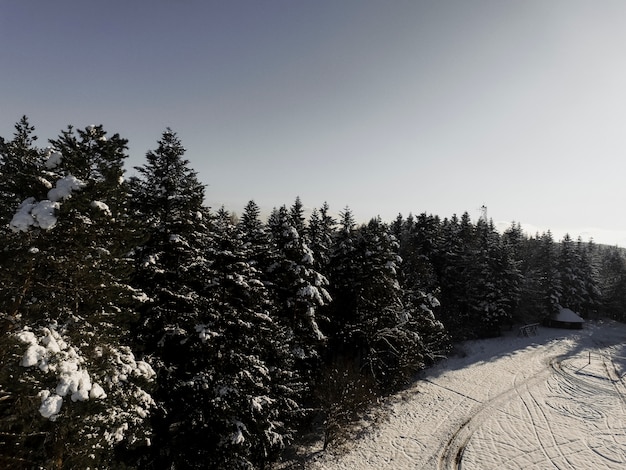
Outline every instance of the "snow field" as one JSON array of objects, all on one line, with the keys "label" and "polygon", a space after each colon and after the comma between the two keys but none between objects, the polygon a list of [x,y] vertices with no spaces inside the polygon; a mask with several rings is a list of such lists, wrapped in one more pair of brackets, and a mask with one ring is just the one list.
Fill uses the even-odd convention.
[{"label": "snow field", "polygon": [[460,469],[467,470],[512,469],[624,469],[626,464],[626,385],[623,380],[626,369],[626,325],[611,322],[589,324],[581,331],[540,328],[536,337],[516,338],[513,333],[502,338],[469,342],[462,345],[466,357],[453,357],[426,372],[415,385],[389,402],[387,419],[352,445],[346,454],[330,451],[316,456],[311,464],[312,469]]}]

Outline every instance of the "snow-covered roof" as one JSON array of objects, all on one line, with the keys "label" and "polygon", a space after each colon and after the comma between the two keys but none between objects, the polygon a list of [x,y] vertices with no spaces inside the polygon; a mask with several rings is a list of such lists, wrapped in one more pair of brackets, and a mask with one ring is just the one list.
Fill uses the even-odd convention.
[{"label": "snow-covered roof", "polygon": [[579,315],[570,309],[561,307],[560,311],[555,315],[554,320],[562,322],[573,323],[583,323],[584,321]]}]

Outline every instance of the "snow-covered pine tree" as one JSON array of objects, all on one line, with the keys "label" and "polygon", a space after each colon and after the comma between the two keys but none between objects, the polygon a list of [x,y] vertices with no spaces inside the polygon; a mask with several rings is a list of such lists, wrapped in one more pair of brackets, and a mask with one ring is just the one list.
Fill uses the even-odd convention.
[{"label": "snow-covered pine tree", "polygon": [[558,312],[559,305],[561,305],[562,289],[558,263],[558,247],[554,241],[551,231],[547,231],[538,237],[538,243],[534,255],[534,263],[535,267],[534,272],[538,279],[540,302],[536,314],[539,320]]},{"label": "snow-covered pine tree", "polygon": [[[33,231],[16,233],[10,229],[9,223],[13,218],[22,203],[31,197],[35,200],[45,199],[51,184],[43,178],[45,169],[44,165],[46,158],[43,151],[34,146],[37,137],[34,133],[34,128],[25,116],[15,125],[15,132],[10,142],[0,137],[0,240],[2,248],[0,252],[0,277],[3,287],[0,291],[0,314],[4,316],[1,322],[6,324],[3,330],[11,327],[28,286],[32,279],[31,272],[34,267],[32,253],[21,248],[28,244],[24,238],[32,239],[38,237],[38,232]],[[29,221],[33,221],[32,217],[28,216]],[[14,269],[19,266],[23,269]]]},{"label": "snow-covered pine tree", "polygon": [[329,288],[334,302],[323,309],[327,322],[326,330],[329,338],[327,354],[331,357],[341,356],[345,353],[346,345],[344,328],[346,324],[356,321],[354,317],[356,310],[355,297],[352,293],[352,287],[356,281],[356,272],[360,261],[357,257],[357,240],[356,223],[350,209],[346,207],[339,215],[338,226],[331,247],[328,270],[329,276]]},{"label": "snow-covered pine tree", "polygon": [[415,219],[411,214],[403,221],[399,231],[399,254],[403,261],[401,267],[401,284],[405,290],[422,292],[437,296],[439,289],[435,268],[432,260],[437,259],[437,250],[440,226],[440,222],[437,217],[423,213]]},{"label": "snow-covered pine tree", "polygon": [[[424,324],[420,309],[429,306],[432,298],[413,296],[409,307],[403,304],[403,292],[398,281],[398,271],[401,260],[398,254],[398,244],[388,227],[377,218],[370,221],[367,225],[354,229],[349,212],[344,212],[337,235],[336,244],[331,261],[331,278],[332,294],[338,302],[330,307],[331,323],[334,327],[333,352],[339,357],[349,354],[357,358],[362,369],[375,380],[381,390],[392,390],[403,384],[414,371],[425,365],[427,352],[420,336],[420,325]],[[432,316],[430,320],[433,327],[431,339],[444,331]]]},{"label": "snow-covered pine tree", "polygon": [[[266,274],[271,295],[281,324],[287,328],[290,350],[296,360],[297,368],[308,381],[313,379],[312,373],[319,365],[320,353],[327,339],[319,327],[318,310],[332,300],[327,291],[328,279],[314,269],[314,256],[306,240],[293,225],[293,218],[284,205],[279,209],[274,211],[267,223],[272,234],[273,260]],[[303,391],[303,399],[309,392]]]},{"label": "snow-covered pine tree", "polygon": [[[194,463],[197,468],[264,468],[276,459],[293,437],[294,422],[301,412],[295,400],[299,398],[300,379],[293,366],[293,359],[284,329],[276,320],[266,287],[261,280],[262,273],[249,261],[254,250],[238,226],[234,225],[228,212],[221,208],[212,222],[213,237],[210,249],[212,268],[210,284],[211,309],[217,313],[212,323],[199,325],[199,331],[208,355],[215,359],[211,371],[198,375],[209,392],[201,406],[205,409],[204,427],[208,437],[201,445],[201,458],[187,456],[186,465]],[[250,228],[250,219],[245,223]]]},{"label": "snow-covered pine tree", "polygon": [[299,196],[297,196],[292,206],[290,207],[289,212],[290,220],[291,224],[296,230],[301,237],[304,237],[309,233],[306,224],[306,220],[304,216],[304,207]]},{"label": "snow-covered pine tree", "polygon": [[215,312],[211,309],[207,291],[210,285],[211,261],[207,257],[210,242],[209,213],[203,205],[204,187],[184,156],[185,150],[176,134],[168,128],[159,140],[157,150],[147,152],[145,165],[136,168],[138,176],[131,179],[132,198],[137,217],[143,222],[144,241],[134,252],[136,268],[133,280],[135,286],[145,292],[148,298],[141,311],[141,318],[136,329],[136,340],[157,373],[157,382],[154,397],[161,411],[153,420],[155,432],[154,447],[156,454],[152,456],[151,468],[175,468],[190,449],[198,450],[210,431],[203,428],[208,411],[198,404],[206,402],[210,391],[204,390],[198,376],[206,373],[210,377],[216,358],[207,354],[198,329],[199,325],[209,325],[215,321]]},{"label": "snow-covered pine tree", "polygon": [[415,368],[420,368],[432,363],[438,358],[444,356],[448,349],[450,341],[443,325],[435,316],[440,303],[437,297],[439,289],[433,263],[429,260],[434,256],[439,232],[439,218],[422,213],[416,219],[410,214],[397,230],[400,234],[399,243],[399,254],[402,260],[398,274],[403,294],[402,298],[406,314],[410,321],[415,323],[410,327],[420,334],[420,362],[415,363]]},{"label": "snow-covered pine tree", "polygon": [[559,302],[562,306],[567,307],[577,312],[581,312],[583,301],[585,294],[585,283],[584,279],[585,275],[581,265],[581,255],[569,234],[566,234],[559,244],[557,263],[558,274],[561,287],[561,294]]},{"label": "snow-covered pine tree", "polygon": [[599,263],[599,289],[601,293],[601,311],[609,317],[619,321],[624,321],[626,318],[626,260],[622,249],[615,247],[603,247],[601,251]]},{"label": "snow-covered pine tree", "polygon": [[260,220],[260,208],[252,199],[246,205],[238,224],[238,228],[247,251],[248,261],[263,274],[271,264],[270,245],[270,237],[267,226]]},{"label": "snow-covered pine tree", "polygon": [[359,229],[358,248],[360,265],[358,267],[357,280],[354,291],[356,307],[356,323],[348,326],[348,335],[362,354],[363,364],[382,389],[393,389],[406,380],[408,371],[418,366],[421,350],[418,332],[411,329],[410,318],[405,310],[402,301],[402,292],[398,280],[398,271],[401,259],[398,255],[398,242],[378,217]]},{"label": "snow-covered pine tree", "polygon": [[132,448],[148,445],[151,432],[146,419],[154,404],[145,387],[155,374],[148,364],[136,359],[129,345],[128,330],[134,314],[137,292],[125,283],[130,269],[126,255],[134,241],[125,205],[126,191],[122,176],[127,141],[116,134],[109,138],[100,125],[75,132],[71,127],[56,140],[50,140],[53,149],[43,167],[40,180],[49,190],[45,196],[35,194],[21,204],[8,224],[15,233],[23,235],[22,242],[11,247],[7,254],[23,261],[25,252],[31,256],[30,262],[13,265],[16,271],[26,270],[26,276],[15,275],[23,291],[13,306],[16,321],[10,335],[10,348],[4,352],[0,383],[14,404],[9,416],[2,420],[2,436],[14,441],[9,459],[11,468],[105,468],[138,463],[129,453]]},{"label": "snow-covered pine tree", "polygon": [[520,274],[510,252],[506,248],[492,222],[480,219],[475,226],[474,244],[470,245],[469,262],[466,270],[467,282],[467,308],[470,322],[466,327],[479,336],[488,336],[499,335],[501,327],[505,324],[510,324],[512,320],[512,315],[519,299],[520,284]]},{"label": "snow-covered pine tree", "polygon": [[0,215],[3,221],[10,220],[19,204],[27,198],[44,195],[50,189],[46,187],[46,181],[42,179],[42,173],[46,159],[45,152],[35,147],[37,137],[34,133],[35,127],[31,126],[28,117],[24,116],[15,125],[15,131],[13,137],[9,142],[0,137],[0,199],[2,203],[0,210]]},{"label": "snow-covered pine tree", "polygon": [[308,236],[310,247],[313,252],[314,260],[314,267],[323,274],[327,273],[333,241],[335,229],[337,223],[333,217],[329,214],[330,209],[326,201],[319,210],[314,209],[309,219]]},{"label": "snow-covered pine tree", "polygon": [[441,235],[433,261],[439,284],[441,290],[439,296],[441,306],[439,310],[440,318],[453,338],[459,339],[469,337],[467,329],[471,323],[467,306],[467,282],[466,269],[469,263],[470,244],[472,240],[473,227],[465,213],[461,220],[455,215],[448,219],[444,219],[441,225]]},{"label": "snow-covered pine tree", "polygon": [[526,256],[530,248],[530,241],[528,236],[522,231],[521,224],[514,222],[503,232],[501,239],[503,250],[507,253],[512,265],[518,271],[518,278],[516,295],[517,301],[513,306],[512,322],[519,322],[528,323],[537,321],[535,308],[526,294],[535,285],[536,281],[525,275],[528,267],[528,260]]},{"label": "snow-covered pine tree", "polygon": [[579,254],[577,258],[578,262],[577,270],[580,274],[582,284],[581,303],[578,311],[584,318],[590,318],[597,315],[600,305],[601,292],[599,286],[599,276],[596,258],[597,248],[592,239],[585,244],[580,236],[576,243],[576,252]]}]

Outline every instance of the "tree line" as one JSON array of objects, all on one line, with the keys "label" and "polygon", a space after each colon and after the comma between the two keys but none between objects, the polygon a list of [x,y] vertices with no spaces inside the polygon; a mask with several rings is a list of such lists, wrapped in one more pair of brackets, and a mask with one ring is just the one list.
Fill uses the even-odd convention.
[{"label": "tree line", "polygon": [[307,430],[316,429],[326,446],[341,436],[356,417],[382,396],[397,391],[415,379],[415,374],[446,355],[454,341],[496,335],[516,322],[539,321],[565,305],[589,318],[602,314],[622,321],[626,303],[626,264],[621,250],[569,238],[556,242],[549,232],[528,237],[515,222],[502,234],[485,218],[472,223],[468,214],[443,219],[423,213],[385,222],[376,217],[364,224],[357,223],[348,207],[334,217],[326,203],[306,217],[301,199],[275,209],[265,221],[256,202],[250,201],[238,217],[223,208],[213,210],[204,205],[205,188],[190,165],[179,137],[168,128],[132,178],[124,178],[128,141],[97,126],[66,129],[44,148],[37,147],[35,131],[25,116],[17,123],[11,139],[0,138],[0,329],[0,465],[9,468],[203,468],[270,469]]}]

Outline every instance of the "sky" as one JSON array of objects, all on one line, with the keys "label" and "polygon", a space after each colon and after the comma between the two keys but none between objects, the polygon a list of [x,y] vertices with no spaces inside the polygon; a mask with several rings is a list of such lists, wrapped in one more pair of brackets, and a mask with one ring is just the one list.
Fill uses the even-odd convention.
[{"label": "sky", "polygon": [[563,0],[393,0],[227,0],[147,0],[92,2],[81,0],[0,0],[0,135],[9,139],[20,116],[28,116],[42,147],[70,124],[81,129],[95,123],[129,140],[128,175],[144,161],[168,126],[177,133],[187,150],[186,157],[205,185],[207,205],[240,213],[250,199],[269,212],[274,206],[292,205],[298,195],[309,210],[326,202],[335,213],[349,207],[357,220],[365,222],[376,215],[389,222],[399,215],[430,213],[443,218],[466,212],[477,221],[481,205],[500,228],[519,221],[530,235],[551,230],[557,240],[565,234],[626,248],[626,157],[626,2]]}]

